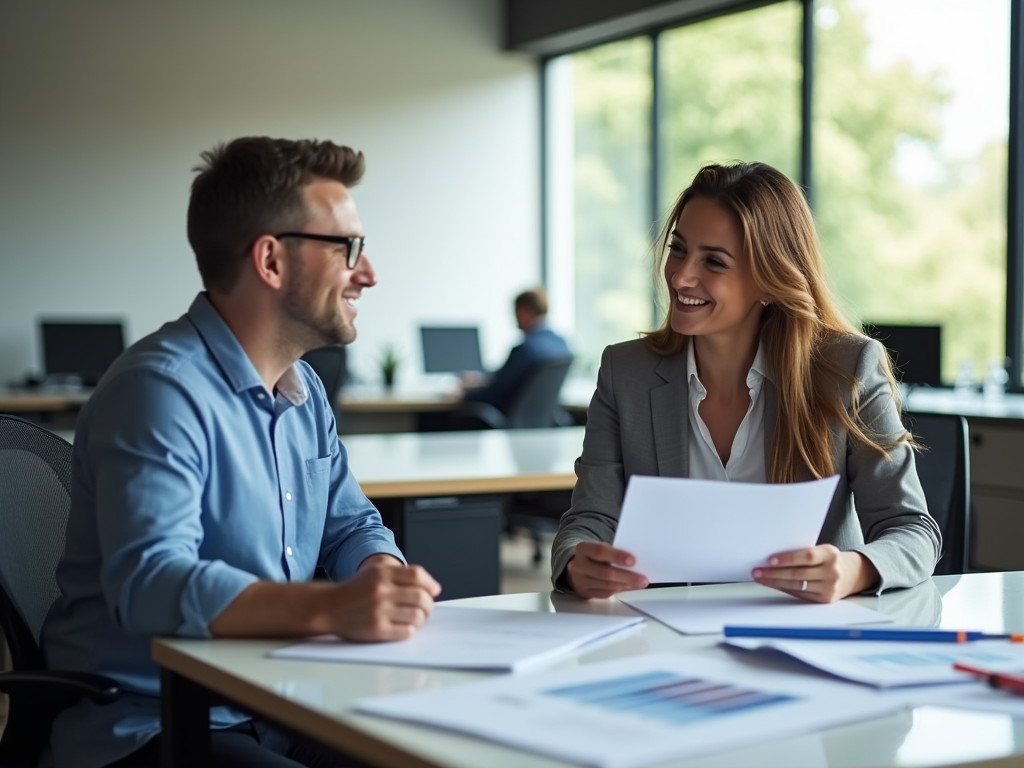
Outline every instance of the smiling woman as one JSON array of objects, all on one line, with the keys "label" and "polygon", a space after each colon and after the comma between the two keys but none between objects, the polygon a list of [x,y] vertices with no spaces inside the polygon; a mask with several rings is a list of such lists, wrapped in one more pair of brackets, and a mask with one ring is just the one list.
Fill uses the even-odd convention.
[{"label": "smiling woman", "polygon": [[596,392],[588,413],[587,433],[571,510],[564,516],[551,554],[555,587],[572,589],[584,597],[606,597],[622,590],[647,587],[647,578],[624,569],[634,564],[632,554],[611,548],[626,482],[631,475],[662,475],[727,481],[784,483],[839,474],[839,483],[816,547],[773,555],[751,578],[812,601],[830,602],[856,592],[917,585],[931,574],[940,550],[938,528],[928,513],[917,475],[910,436],[903,427],[889,359],[881,345],[858,332],[840,313],[828,289],[811,214],[798,187],[782,173],[762,163],[705,166],[677,200],[663,234],[665,286],[670,300],[662,327],[641,340],[610,346],[604,352]]}]

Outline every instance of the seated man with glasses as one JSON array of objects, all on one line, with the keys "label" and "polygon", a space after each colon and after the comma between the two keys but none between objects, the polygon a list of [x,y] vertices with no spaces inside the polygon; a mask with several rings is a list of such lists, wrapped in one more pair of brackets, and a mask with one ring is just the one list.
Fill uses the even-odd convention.
[{"label": "seated man with glasses", "polygon": [[[108,675],[118,680],[124,695],[104,708],[85,701],[63,711],[53,722],[48,759],[58,768],[158,765],[160,731],[159,670],[149,656],[152,636],[280,637],[333,634],[358,642],[408,639],[430,615],[440,586],[420,567],[407,565],[392,536],[350,472],[346,452],[338,438],[331,405],[315,372],[299,358],[310,349],[353,341],[356,301],[376,280],[350,190],[363,175],[363,154],[326,142],[244,138],[207,152],[192,185],[187,232],[205,288],[184,315],[131,347],[109,369],[77,422],[67,544],[56,574],[60,593],[45,622],[41,641],[50,666]],[[219,766],[332,766],[349,764],[227,706],[211,709],[213,762]],[[318,565],[334,582],[311,582]]]}]

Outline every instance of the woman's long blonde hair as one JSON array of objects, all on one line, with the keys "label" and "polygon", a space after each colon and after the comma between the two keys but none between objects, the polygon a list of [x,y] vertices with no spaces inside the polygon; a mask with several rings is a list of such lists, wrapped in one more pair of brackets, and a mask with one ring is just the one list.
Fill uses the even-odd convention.
[{"label": "woman's long blonde hair", "polygon": [[[839,423],[847,429],[852,439],[882,454],[911,436],[906,432],[893,444],[890,437],[874,434],[859,416],[857,379],[827,357],[826,349],[843,334],[862,334],[845,318],[830,293],[812,216],[801,191],[788,177],[770,166],[757,162],[705,166],[698,172],[691,185],[680,194],[661,236],[658,263],[661,267],[677,221],[685,205],[694,197],[707,198],[718,203],[738,216],[756,287],[772,299],[762,315],[761,337],[777,391],[779,411],[766,474],[770,483],[796,482],[808,472],[817,479],[833,474],[833,425]],[[646,345],[656,354],[666,356],[682,353],[689,338],[672,330],[668,312],[661,328],[645,336]],[[882,364],[897,402],[899,397],[887,355]],[[843,401],[843,388],[851,393],[853,416],[848,413]],[[659,280],[667,291],[663,275]]]}]

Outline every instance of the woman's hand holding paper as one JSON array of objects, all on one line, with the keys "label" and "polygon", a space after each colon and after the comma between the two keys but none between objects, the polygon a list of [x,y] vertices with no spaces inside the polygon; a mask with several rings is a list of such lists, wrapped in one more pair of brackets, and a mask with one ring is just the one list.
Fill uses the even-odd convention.
[{"label": "woman's hand holding paper", "polygon": [[880,576],[873,564],[860,553],[852,551],[841,551],[830,543],[804,549],[776,554],[770,557],[768,566],[754,569],[751,575],[757,583],[786,592],[807,601],[829,603],[866,590],[878,584]]},{"label": "woman's hand holding paper", "polygon": [[613,548],[610,544],[599,542],[581,542],[577,546],[573,557],[566,567],[569,585],[577,595],[585,599],[598,598],[606,598],[620,592],[646,588],[649,582],[646,577],[623,569],[635,565],[635,557],[627,551]]}]

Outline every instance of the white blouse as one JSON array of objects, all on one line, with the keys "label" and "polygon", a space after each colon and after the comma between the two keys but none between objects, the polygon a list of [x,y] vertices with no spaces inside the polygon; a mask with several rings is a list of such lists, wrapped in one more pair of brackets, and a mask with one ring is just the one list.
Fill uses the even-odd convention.
[{"label": "white blouse", "polygon": [[692,337],[687,350],[687,370],[689,389],[690,421],[696,428],[689,429],[689,478],[758,483],[766,483],[764,417],[764,399],[761,395],[763,383],[766,377],[764,364],[763,345],[759,344],[755,357],[746,378],[751,402],[734,438],[728,462],[723,466],[709,431],[697,408],[707,395],[707,391],[698,378]]}]

